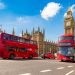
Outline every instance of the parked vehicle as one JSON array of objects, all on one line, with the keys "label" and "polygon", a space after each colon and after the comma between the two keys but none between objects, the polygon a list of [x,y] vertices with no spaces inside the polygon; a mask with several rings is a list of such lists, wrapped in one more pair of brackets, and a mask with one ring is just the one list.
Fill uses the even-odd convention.
[{"label": "parked vehicle", "polygon": [[45,53],[47,54],[43,54],[41,57],[45,59],[46,58],[51,59],[55,59],[55,58],[54,54],[50,53]]}]

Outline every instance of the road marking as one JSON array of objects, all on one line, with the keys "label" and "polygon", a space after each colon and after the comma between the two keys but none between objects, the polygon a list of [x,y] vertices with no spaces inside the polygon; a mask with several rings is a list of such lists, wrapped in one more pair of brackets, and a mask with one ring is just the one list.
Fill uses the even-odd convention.
[{"label": "road marking", "polygon": [[72,66],[68,66],[68,68],[74,67]]},{"label": "road marking", "polygon": [[73,70],[71,71],[64,75],[69,75],[75,71]]},{"label": "road marking", "polygon": [[42,72],[48,72],[53,70],[48,70],[50,69],[46,70],[39,71]]},{"label": "road marking", "polygon": [[26,73],[24,74],[18,74],[21,75],[31,75],[31,73]]},{"label": "road marking", "polygon": [[64,67],[58,67],[60,68],[56,68],[59,69],[64,69]]}]

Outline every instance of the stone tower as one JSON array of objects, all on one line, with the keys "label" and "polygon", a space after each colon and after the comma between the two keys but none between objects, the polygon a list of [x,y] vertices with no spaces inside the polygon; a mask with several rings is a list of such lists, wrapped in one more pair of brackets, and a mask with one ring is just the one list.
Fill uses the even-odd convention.
[{"label": "stone tower", "polygon": [[72,10],[69,8],[66,15],[64,22],[64,24],[65,34],[73,34],[74,36],[74,19],[72,15]]},{"label": "stone tower", "polygon": [[31,35],[28,33],[27,28],[25,33],[24,34],[22,30],[22,37],[26,38],[27,39],[31,39]]},{"label": "stone tower", "polygon": [[39,30],[41,29],[38,27],[38,30],[35,31],[33,27],[32,38],[32,40],[37,41],[38,50],[37,51],[38,55],[40,55],[44,53],[44,37],[45,31],[43,29],[43,32]]}]

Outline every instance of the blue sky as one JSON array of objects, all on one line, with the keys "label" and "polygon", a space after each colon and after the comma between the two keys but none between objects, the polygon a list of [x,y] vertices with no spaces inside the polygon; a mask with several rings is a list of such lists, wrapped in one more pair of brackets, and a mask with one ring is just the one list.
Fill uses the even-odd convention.
[{"label": "blue sky", "polygon": [[45,40],[57,41],[59,36],[64,33],[64,15],[69,7],[72,7],[74,15],[75,18],[75,0],[0,0],[0,24],[2,25],[2,29],[6,29],[4,30],[8,33],[12,33],[13,27],[14,27],[16,34],[16,35],[20,35],[22,30],[25,31],[26,31],[27,28],[28,32],[31,32],[34,26],[35,30],[37,30],[38,26],[43,30],[44,28],[45,30]]}]

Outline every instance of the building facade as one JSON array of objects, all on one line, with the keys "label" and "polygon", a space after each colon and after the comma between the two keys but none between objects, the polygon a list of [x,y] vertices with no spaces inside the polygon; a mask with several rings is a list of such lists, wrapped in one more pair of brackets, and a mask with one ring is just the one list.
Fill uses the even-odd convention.
[{"label": "building facade", "polygon": [[38,27],[38,30],[34,30],[33,28],[32,37],[31,39],[38,42],[37,43],[38,48],[37,53],[40,55],[44,53],[44,48],[43,50],[44,46],[44,30],[43,32],[39,30],[41,29]]},{"label": "building facade", "polygon": [[37,42],[38,49],[37,50],[38,55],[39,55],[50,52],[53,53],[57,52],[57,47],[56,43],[50,41],[49,43],[49,41],[45,41],[45,30],[41,31],[39,27],[38,28],[37,30],[34,30],[34,27],[32,33],[30,35],[27,31],[24,33],[22,32],[24,38],[31,38],[31,40],[33,40]]},{"label": "building facade", "polygon": [[26,38],[27,39],[31,39],[31,35],[29,34],[27,30],[26,31],[24,34],[22,30],[22,37]]},{"label": "building facade", "polygon": [[54,42],[49,41],[45,41],[44,44],[44,48],[45,52],[43,53],[48,53],[49,52],[53,54],[57,52],[58,48],[56,43]]}]

